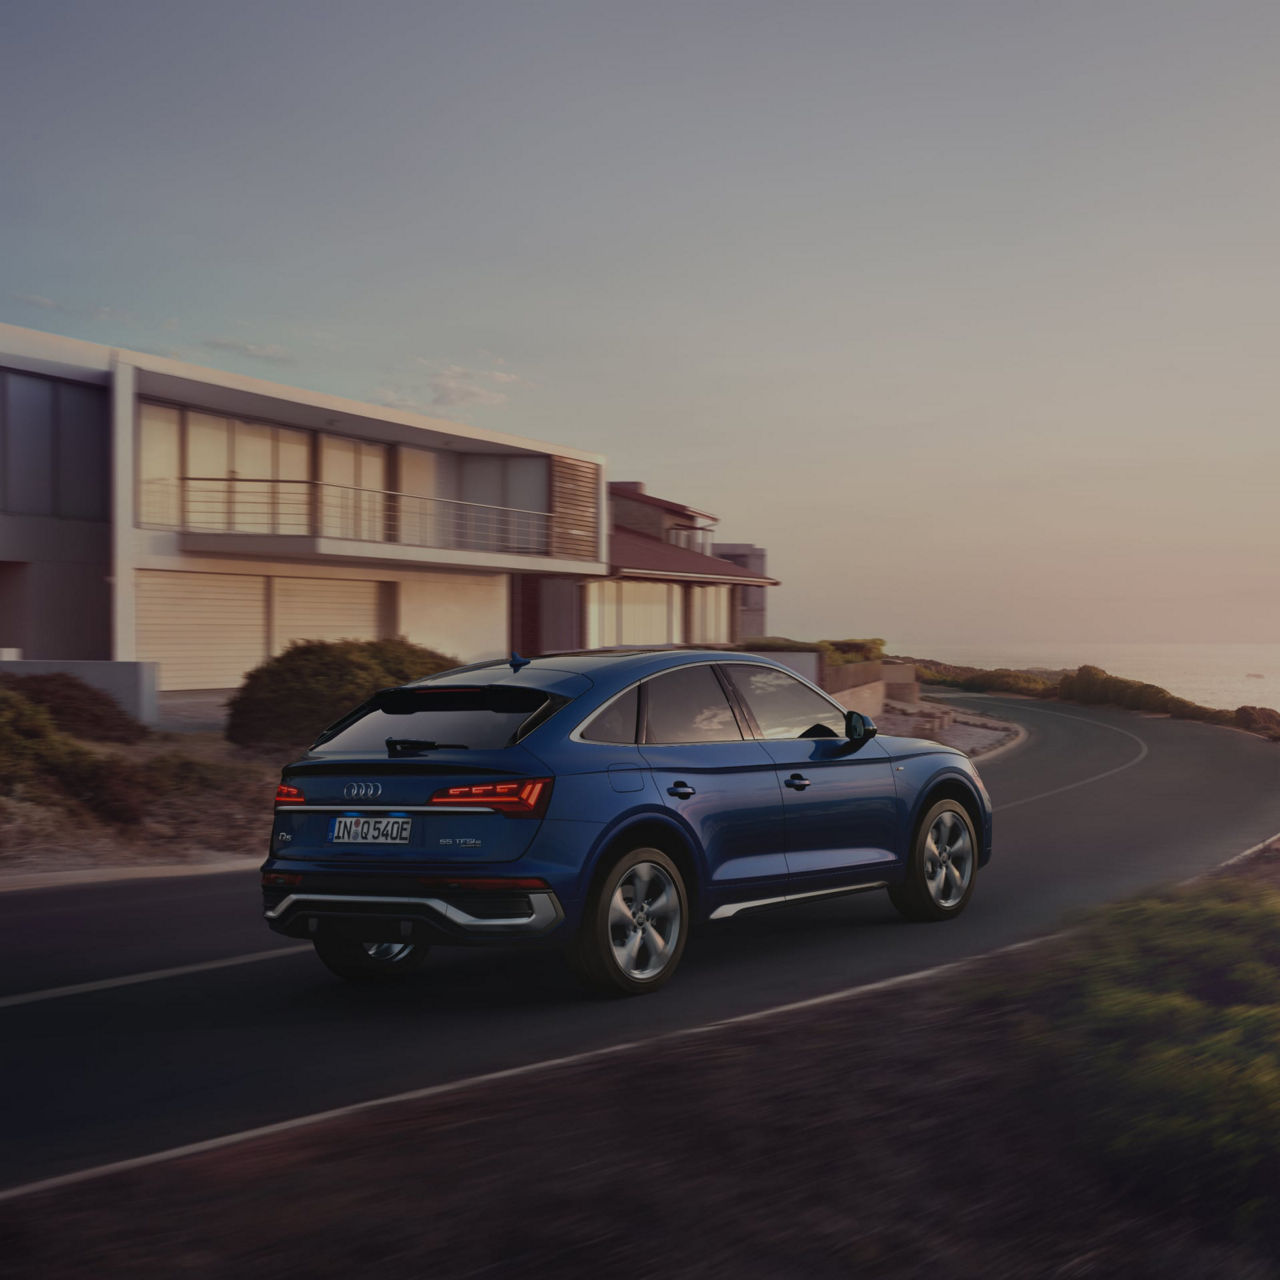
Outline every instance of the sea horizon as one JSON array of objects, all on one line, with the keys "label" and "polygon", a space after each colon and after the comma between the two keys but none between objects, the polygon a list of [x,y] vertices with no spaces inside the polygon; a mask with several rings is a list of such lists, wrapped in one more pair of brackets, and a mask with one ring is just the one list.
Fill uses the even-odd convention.
[{"label": "sea horizon", "polygon": [[1174,694],[1206,706],[1231,710],[1244,704],[1280,708],[1280,643],[1232,643],[1011,641],[963,642],[896,638],[885,642],[887,653],[978,667],[1074,669],[1082,665],[1099,666],[1110,674],[1156,684]]}]

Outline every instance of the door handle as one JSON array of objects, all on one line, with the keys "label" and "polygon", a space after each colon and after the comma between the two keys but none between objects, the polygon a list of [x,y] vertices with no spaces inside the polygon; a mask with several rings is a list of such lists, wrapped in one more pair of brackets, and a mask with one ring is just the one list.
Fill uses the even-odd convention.
[{"label": "door handle", "polygon": [[695,793],[695,788],[682,781],[678,781],[668,788],[668,794],[676,798],[685,799],[692,797]]},{"label": "door handle", "polygon": [[802,791],[811,785],[811,780],[798,773],[793,773],[785,782],[786,786],[798,791]]}]

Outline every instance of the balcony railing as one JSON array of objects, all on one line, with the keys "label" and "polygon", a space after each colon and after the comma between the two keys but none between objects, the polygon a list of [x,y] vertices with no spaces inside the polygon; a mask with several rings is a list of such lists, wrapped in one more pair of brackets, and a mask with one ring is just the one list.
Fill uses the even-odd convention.
[{"label": "balcony railing", "polygon": [[146,480],[140,488],[140,523],[202,533],[220,532],[310,536],[430,548],[540,555],[549,555],[551,514],[547,513],[309,481],[188,477],[177,480]]}]

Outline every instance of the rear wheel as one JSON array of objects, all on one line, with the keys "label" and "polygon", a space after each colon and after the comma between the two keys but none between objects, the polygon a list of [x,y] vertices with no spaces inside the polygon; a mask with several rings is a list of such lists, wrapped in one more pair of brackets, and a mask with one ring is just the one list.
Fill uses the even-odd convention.
[{"label": "rear wheel", "polygon": [[579,974],[592,988],[613,995],[636,995],[655,991],[672,977],[684,950],[689,924],[688,896],[681,873],[669,856],[654,848],[637,848],[623,855],[600,882],[589,901],[571,958]]},{"label": "rear wheel", "polygon": [[977,840],[971,817],[959,802],[945,798],[932,806],[921,820],[902,884],[890,887],[889,894],[895,907],[906,919],[918,921],[939,921],[953,918],[963,910],[973,893],[977,869]]},{"label": "rear wheel", "polygon": [[420,972],[428,961],[429,945],[417,942],[359,942],[339,936],[321,936],[316,938],[314,945],[317,956],[336,975],[348,981],[359,982],[395,981]]}]

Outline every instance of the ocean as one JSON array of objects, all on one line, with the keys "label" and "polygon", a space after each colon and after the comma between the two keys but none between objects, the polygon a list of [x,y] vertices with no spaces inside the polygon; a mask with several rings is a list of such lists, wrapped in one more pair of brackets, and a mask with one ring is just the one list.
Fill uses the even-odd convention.
[{"label": "ocean", "polygon": [[1258,705],[1280,710],[1280,644],[1066,643],[955,644],[936,639],[887,642],[886,652],[986,668],[1074,668],[1087,664],[1101,667],[1110,674],[1153,683],[1177,695],[1209,707],[1233,709],[1241,705]]}]

